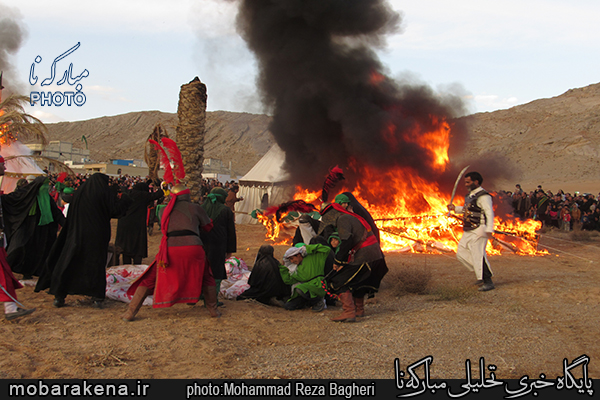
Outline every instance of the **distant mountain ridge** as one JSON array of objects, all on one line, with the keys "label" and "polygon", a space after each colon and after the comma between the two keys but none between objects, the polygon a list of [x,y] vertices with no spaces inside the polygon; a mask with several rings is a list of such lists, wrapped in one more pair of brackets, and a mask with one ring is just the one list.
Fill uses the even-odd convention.
[{"label": "distant mountain ridge", "polygon": [[[512,189],[515,183],[519,183],[527,190],[532,190],[539,184],[555,191],[561,188],[566,191],[578,190],[596,193],[600,192],[600,84],[594,84],[582,88],[572,89],[561,95],[551,98],[538,100],[505,110],[474,114],[461,118],[469,127],[470,137],[454,161],[465,164],[476,158],[486,159],[489,154],[503,157],[503,161],[496,181],[499,188]],[[82,149],[85,145],[81,139],[84,134],[89,144],[91,158],[97,161],[107,161],[114,158],[137,159],[143,158],[144,143],[157,122],[161,122],[168,132],[171,138],[176,139],[177,114],[157,111],[143,111],[82,121],[47,124],[49,131],[49,139],[73,142],[74,146]],[[221,111],[207,112],[205,147],[205,158],[220,158],[226,166],[231,161],[233,170],[240,178],[262,157],[275,142],[268,128],[272,118],[266,115]]]},{"label": "distant mountain ridge", "polygon": [[[172,139],[176,140],[177,114],[157,111],[142,111],[107,117],[103,117],[82,121],[47,124],[49,140],[59,140],[72,142],[74,147],[85,148],[82,136],[87,140],[91,159],[98,162],[106,162],[112,159],[143,159],[145,142],[157,123],[161,123]],[[268,129],[271,118],[265,115],[219,111],[207,112],[205,144],[205,158],[221,159],[224,165],[232,164],[232,170],[239,176],[245,174],[268,150],[275,143]]]},{"label": "distant mountain ridge", "polygon": [[466,160],[471,157],[488,153],[503,155],[509,163],[505,166],[507,170],[515,170],[511,181],[499,179],[499,186],[513,190],[516,183],[520,183],[525,190],[533,190],[539,184],[554,191],[561,189],[572,192],[576,190],[598,194],[600,190],[600,84],[594,84],[581,88],[569,90],[563,94],[552,98],[536,100],[526,104],[499,111],[475,114],[465,117],[471,137],[467,146],[469,150],[460,157]]}]

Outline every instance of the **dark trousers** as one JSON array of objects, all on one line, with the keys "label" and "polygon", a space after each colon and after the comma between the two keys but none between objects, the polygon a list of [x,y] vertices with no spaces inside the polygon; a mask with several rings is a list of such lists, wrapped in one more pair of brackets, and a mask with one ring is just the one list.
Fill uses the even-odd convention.
[{"label": "dark trousers", "polygon": [[311,298],[309,293],[305,293],[298,289],[295,289],[296,293],[298,293],[298,296],[286,302],[284,306],[285,310],[295,310],[304,308],[309,306],[311,307],[318,303],[319,301],[323,301],[323,299],[319,297]]},{"label": "dark trousers", "polygon": [[491,280],[492,274],[486,261],[484,257],[483,262],[483,279],[484,283],[492,283],[492,278]]}]

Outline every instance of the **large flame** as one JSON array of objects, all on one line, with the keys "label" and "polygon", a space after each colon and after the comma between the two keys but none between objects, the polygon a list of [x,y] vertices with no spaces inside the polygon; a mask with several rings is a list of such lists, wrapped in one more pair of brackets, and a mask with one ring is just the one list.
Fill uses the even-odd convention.
[{"label": "large flame", "polygon": [[[356,198],[372,215],[380,232],[382,250],[388,252],[456,252],[462,232],[462,222],[459,216],[449,214],[447,208],[450,196],[442,192],[436,183],[427,181],[411,168],[397,166],[382,171],[352,157],[349,161],[348,167],[358,179],[353,188],[342,187],[336,188],[337,192],[351,191]],[[488,242],[487,250],[488,254],[499,254],[505,249],[521,255],[547,254],[547,252],[536,250],[539,237],[535,232],[541,228],[541,222],[532,220],[522,221],[508,217],[496,215],[494,239]],[[448,151],[450,139],[450,125],[445,121],[439,121],[432,115],[433,125],[439,128],[430,132],[403,132],[403,143],[411,142],[428,151],[433,164],[431,168],[443,174],[449,163]],[[262,216],[258,218],[267,228],[267,239],[280,244],[292,243],[289,232],[297,226],[297,222],[280,222],[271,217]],[[297,187],[294,200],[302,200],[319,206],[321,193]],[[396,126],[389,124],[381,134],[392,149],[399,144]],[[378,77],[371,78],[377,83]]]},{"label": "large flame", "polygon": [[[10,131],[8,124],[0,124],[0,145],[10,144],[16,140]],[[5,112],[1,107],[0,110],[0,117],[5,114]],[[2,90],[0,87],[0,105],[2,102]]]}]

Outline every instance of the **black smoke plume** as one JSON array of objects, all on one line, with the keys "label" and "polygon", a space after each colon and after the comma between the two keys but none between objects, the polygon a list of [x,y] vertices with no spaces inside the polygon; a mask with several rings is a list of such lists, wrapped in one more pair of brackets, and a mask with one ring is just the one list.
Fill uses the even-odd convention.
[{"label": "black smoke plume", "polygon": [[25,87],[18,77],[13,58],[23,44],[27,35],[26,29],[21,20],[20,13],[15,9],[4,5],[0,3],[0,69],[3,73],[3,86],[5,86],[3,98],[7,97],[11,93],[22,93]]},{"label": "black smoke plume", "polygon": [[[411,173],[430,182],[446,180],[452,185],[456,176],[454,167],[441,172],[434,167],[434,154],[418,143],[420,135],[439,129],[443,121],[451,121],[464,111],[463,103],[454,96],[450,99],[440,96],[427,86],[399,83],[386,76],[384,67],[373,49],[384,44],[386,35],[400,31],[402,17],[383,0],[242,0],[237,21],[238,30],[258,59],[260,71],[258,86],[265,104],[273,114],[271,130],[278,144],[286,153],[286,167],[294,183],[317,190],[332,166],[339,165],[346,176],[346,185],[358,182],[365,165],[385,171],[397,166],[410,169]],[[462,126],[451,126],[453,136],[462,137]]]}]

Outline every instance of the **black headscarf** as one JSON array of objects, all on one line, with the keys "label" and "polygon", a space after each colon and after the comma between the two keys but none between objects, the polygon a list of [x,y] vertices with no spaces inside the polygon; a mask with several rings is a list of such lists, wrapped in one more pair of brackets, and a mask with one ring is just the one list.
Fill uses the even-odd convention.
[{"label": "black headscarf", "polygon": [[279,263],[274,257],[274,248],[270,245],[264,245],[260,247],[248,283],[251,287],[241,294],[237,299],[255,299],[261,303],[268,304],[271,297],[282,299],[290,295],[290,286],[285,284],[282,279],[279,270]]},{"label": "black headscarf", "polygon": [[215,220],[217,216],[219,216],[224,208],[228,206],[225,205],[225,201],[227,197],[227,192],[223,188],[217,187],[211,190],[211,191],[207,196],[204,202],[201,206],[204,209],[211,220]]},{"label": "black headscarf", "polygon": [[106,282],[105,269],[107,262],[107,251],[111,233],[110,219],[124,212],[132,200],[125,196],[122,200],[118,200],[116,187],[109,187],[109,177],[101,173],[95,173],[83,183],[74,194],[73,201],[70,206],[67,220],[51,250],[35,290],[37,292],[50,287],[50,293],[62,297],[71,294],[87,295],[103,299],[105,295]]},{"label": "black headscarf", "polygon": [[349,199],[354,213],[366,220],[370,227],[378,242],[380,242],[380,235],[379,230],[374,221],[371,215],[366,208],[362,206],[351,192],[345,192],[341,194],[346,195]]}]

